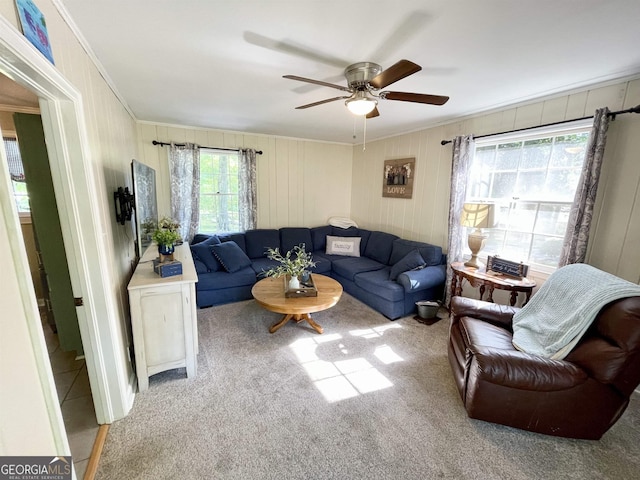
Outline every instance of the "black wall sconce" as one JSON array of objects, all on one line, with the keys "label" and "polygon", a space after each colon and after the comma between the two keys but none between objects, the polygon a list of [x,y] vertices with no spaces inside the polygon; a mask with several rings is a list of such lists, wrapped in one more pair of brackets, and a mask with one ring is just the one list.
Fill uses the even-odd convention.
[{"label": "black wall sconce", "polygon": [[124,225],[126,221],[131,221],[133,208],[134,195],[130,193],[128,187],[119,187],[117,191],[113,193],[116,219],[121,225]]}]

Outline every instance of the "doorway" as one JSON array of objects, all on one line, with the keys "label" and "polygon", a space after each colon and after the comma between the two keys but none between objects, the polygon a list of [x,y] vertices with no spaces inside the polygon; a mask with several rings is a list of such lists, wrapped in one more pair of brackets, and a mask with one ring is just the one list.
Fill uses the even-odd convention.
[{"label": "doorway", "polygon": [[[75,350],[80,357],[84,354],[76,310],[81,298],[74,298],[68,267],[67,254],[63,240],[59,218],[58,203],[54,189],[46,144],[40,115],[23,113],[14,113],[13,117],[20,155],[20,161],[28,193],[28,204],[31,217],[34,237],[38,246],[39,261],[43,266],[45,274],[44,278],[47,285],[45,293],[51,311],[47,312],[49,316],[53,314],[54,330],[58,333],[60,347],[66,351]],[[9,159],[9,165],[16,164]]]},{"label": "doorway", "polygon": [[[99,217],[96,205],[102,201],[95,190],[91,165],[88,159],[88,139],[80,94],[59,72],[37,52],[11,24],[0,21],[0,72],[37,95],[47,144],[53,182],[59,207],[61,225],[74,297],[83,297],[83,305],[77,309],[89,380],[98,423],[110,423],[127,415],[133,403],[135,388],[135,377],[123,347],[112,288],[104,274],[108,269],[108,260],[105,256],[105,242],[98,224]],[[25,252],[21,242],[19,217],[12,209],[13,198],[3,187],[0,191],[2,213],[0,220],[4,225],[1,236],[8,246],[7,288],[0,295],[11,316],[5,323],[7,335],[3,347],[11,340],[10,349],[25,360],[15,364],[13,371],[3,370],[3,379],[9,389],[20,390],[20,381],[29,385],[28,391],[36,396],[24,404],[25,397],[19,395],[3,397],[4,404],[0,416],[8,438],[15,438],[13,445],[22,445],[25,422],[34,423],[34,433],[25,444],[26,449],[41,445],[49,451],[53,445],[57,454],[68,454],[69,448],[43,338],[38,311]],[[8,171],[3,164],[0,175],[7,186]]]},{"label": "doorway", "polygon": [[[49,165],[40,116],[36,113],[38,98],[0,73],[0,126],[15,199],[15,207],[19,216],[25,250],[28,258],[34,292],[41,317],[41,324],[70,449],[77,477],[83,478],[99,428],[97,422],[78,324],[72,297],[65,251],[58,218],[57,204],[52,187]],[[45,240],[44,248],[39,244],[38,235]]]}]

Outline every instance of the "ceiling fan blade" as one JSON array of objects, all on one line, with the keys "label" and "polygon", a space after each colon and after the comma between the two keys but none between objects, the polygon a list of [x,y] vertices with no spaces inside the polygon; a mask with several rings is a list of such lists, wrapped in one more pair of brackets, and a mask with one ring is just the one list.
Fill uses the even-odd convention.
[{"label": "ceiling fan blade", "polygon": [[296,107],[296,109],[304,109],[315,106],[335,101],[342,99],[350,98],[350,96],[338,96],[340,97],[336,97],[328,99],[327,99],[312,103]]},{"label": "ceiling fan blade", "polygon": [[387,91],[380,94],[384,99],[391,100],[403,101],[427,104],[440,105],[444,105],[449,100],[449,96],[444,96],[424,94],[401,92],[395,92]]},{"label": "ceiling fan blade", "polygon": [[376,76],[369,82],[371,86],[377,89],[380,89],[400,80],[421,70],[420,66],[408,60],[403,59],[382,72]]},{"label": "ceiling fan blade", "polygon": [[366,119],[367,117],[368,119],[377,117],[380,115],[378,110],[376,106],[370,113],[366,115]]},{"label": "ceiling fan blade", "polygon": [[343,91],[352,92],[349,88],[343,86],[330,83],[298,76],[292,75],[284,75],[283,78],[310,83],[318,85],[325,86],[338,89]]}]

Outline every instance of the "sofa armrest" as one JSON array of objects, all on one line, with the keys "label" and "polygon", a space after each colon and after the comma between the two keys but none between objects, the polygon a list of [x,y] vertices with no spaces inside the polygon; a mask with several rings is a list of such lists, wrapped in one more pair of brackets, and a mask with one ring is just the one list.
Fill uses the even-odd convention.
[{"label": "sofa armrest", "polygon": [[480,319],[507,329],[512,331],[512,316],[520,309],[517,307],[512,307],[460,296],[454,296],[451,300],[450,309],[452,318],[458,319],[464,316]]},{"label": "sofa armrest", "polygon": [[437,265],[435,266],[430,266],[417,270],[411,270],[401,273],[396,280],[403,286],[406,292],[414,292],[438,286],[444,283],[446,278],[446,265]]},{"label": "sofa armrest", "polygon": [[553,360],[515,350],[508,350],[482,346],[470,345],[469,349],[474,357],[471,363],[469,371],[469,382],[480,380],[495,384],[524,390],[541,391],[552,391],[565,390],[583,383],[589,379],[586,372],[577,366],[564,360]]}]

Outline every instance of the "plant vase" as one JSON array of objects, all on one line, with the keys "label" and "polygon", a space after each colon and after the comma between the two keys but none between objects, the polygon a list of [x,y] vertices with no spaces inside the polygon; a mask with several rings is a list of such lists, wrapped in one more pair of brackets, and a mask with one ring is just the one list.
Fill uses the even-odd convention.
[{"label": "plant vase", "polygon": [[291,276],[290,280],[289,278],[288,289],[291,290],[298,290],[300,287],[300,282],[298,277],[296,276]]},{"label": "plant vase", "polygon": [[174,260],[174,254],[175,248],[173,244],[169,245],[158,245],[158,250],[160,262],[161,263]]},{"label": "plant vase", "polygon": [[285,298],[308,297],[315,297],[319,294],[311,276],[309,275],[306,280],[296,277],[298,286],[293,289],[291,284],[292,278],[289,274],[283,275],[284,283],[283,282]]}]

